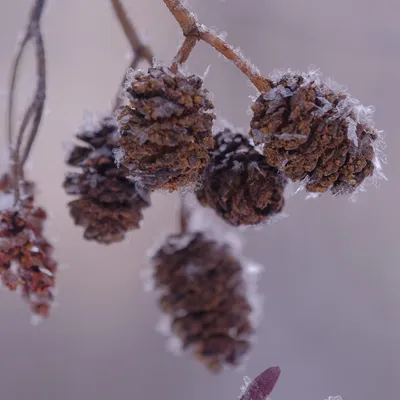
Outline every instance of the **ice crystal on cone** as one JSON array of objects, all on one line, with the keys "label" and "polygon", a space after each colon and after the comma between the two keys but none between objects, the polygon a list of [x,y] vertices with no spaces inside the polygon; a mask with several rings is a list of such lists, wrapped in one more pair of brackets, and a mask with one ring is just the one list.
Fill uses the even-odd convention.
[{"label": "ice crystal on cone", "polygon": [[209,160],[208,150],[213,148],[212,127],[215,116],[211,111],[213,107],[207,91],[202,88],[202,79],[195,75],[185,75],[179,71],[174,74],[166,68],[160,67],[150,68],[147,74],[138,72],[126,86],[125,96],[128,100],[129,104],[120,109],[117,116],[121,137],[121,146],[124,152],[122,163],[131,169],[132,175],[142,182],[144,186],[152,190],[160,189],[170,191],[174,191],[192,185],[197,182],[202,169],[208,164]]},{"label": "ice crystal on cone", "polygon": [[263,155],[258,152],[246,137],[239,133],[235,133],[226,128],[215,136],[215,150],[211,152],[211,162],[206,168],[203,175],[203,187],[197,191],[197,196],[201,204],[213,208],[221,218],[233,226],[244,225],[255,225],[265,222],[274,215],[282,211],[284,204],[284,189],[288,179],[275,168],[269,165]]},{"label": "ice crystal on cone", "polygon": [[330,190],[333,194],[344,193],[353,193],[367,178],[372,176],[379,168],[378,164],[380,132],[375,129],[371,120],[372,109],[363,106],[343,89],[329,81],[321,81],[317,73],[300,74],[289,71],[276,77],[271,82],[271,90],[259,96],[252,108],[254,113],[250,133],[257,144],[264,143],[264,152],[269,164],[282,170],[293,181],[305,180],[305,189],[310,192],[323,192]]},{"label": "ice crystal on cone", "polygon": [[171,235],[166,239],[165,244],[152,256],[152,263],[154,267],[154,275],[155,287],[161,291],[160,305],[164,312],[171,316],[173,333],[180,338],[182,348],[191,348],[197,358],[207,366],[211,371],[218,372],[226,365],[238,366],[251,347],[250,339],[254,328],[251,323],[252,308],[247,298],[247,290],[243,274],[243,263],[232,252],[229,246],[209,239],[201,233],[186,233],[177,235]]},{"label": "ice crystal on cone", "polygon": [[[29,304],[34,315],[42,317],[48,317],[54,297],[55,275],[58,267],[52,256],[52,247],[45,237],[43,232],[46,215],[44,209],[34,206],[34,185],[30,182],[22,182],[20,190],[21,200],[17,205],[0,209],[0,275],[2,283],[9,289],[13,291],[21,287],[23,296]],[[9,197],[14,197],[10,179],[8,175],[4,175],[0,180],[0,198]]]},{"label": "ice crystal on cone", "polygon": [[108,244],[123,240],[127,231],[139,228],[143,217],[142,212],[143,208],[150,206],[150,199],[147,190],[139,188],[128,178],[129,172],[126,168],[117,165],[114,158],[115,149],[118,145],[118,136],[117,127],[111,119],[104,119],[96,130],[88,130],[77,134],[77,138],[84,142],[85,146],[76,145],[69,155],[67,162],[70,166],[81,167],[81,172],[75,172],[67,174],[64,181],[64,188],[69,195],[75,195],[80,196],[69,203],[70,213],[75,223],[85,228],[84,237],[88,240],[94,240],[100,243]]}]

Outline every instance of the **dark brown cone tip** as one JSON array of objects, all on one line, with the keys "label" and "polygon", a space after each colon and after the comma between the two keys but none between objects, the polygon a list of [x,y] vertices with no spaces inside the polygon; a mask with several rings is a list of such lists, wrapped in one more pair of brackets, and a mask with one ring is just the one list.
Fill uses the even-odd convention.
[{"label": "dark brown cone tip", "polygon": [[109,244],[123,240],[127,232],[134,229],[139,229],[143,217],[142,210],[150,205],[149,191],[141,188],[128,178],[129,172],[126,168],[117,166],[114,157],[114,151],[119,145],[119,136],[117,127],[111,118],[107,118],[102,121],[99,129],[91,131],[89,130],[78,133],[77,138],[84,142],[85,146],[78,145],[74,147],[68,158],[67,163],[72,166],[81,167],[81,172],[67,173],[63,185],[68,195],[80,196],[75,200],[69,203],[70,213],[76,225],[83,226],[85,239],[95,241],[102,244]]},{"label": "dark brown cone tip", "polygon": [[156,190],[160,189],[172,192],[182,188],[196,184],[199,174],[209,161],[208,150],[214,146],[211,131],[215,116],[211,111],[213,107],[207,91],[202,88],[202,79],[194,75],[186,76],[179,72],[174,74],[166,68],[161,67],[149,68],[148,74],[138,72],[125,91],[130,104],[121,109],[118,118],[121,135],[121,145],[124,152],[123,164],[150,190]]},{"label": "dark brown cone tip", "polygon": [[246,137],[241,134],[226,129],[215,135],[216,148],[211,153],[211,161],[203,173],[203,186],[196,193],[198,199],[202,205],[213,208],[220,217],[233,226],[244,225],[257,225],[265,222],[271,217],[282,211],[284,204],[284,190],[288,180],[276,168],[269,165],[265,157],[256,150]]},{"label": "dark brown cone tip", "polygon": [[259,375],[250,383],[245,392],[240,398],[240,400],[265,400],[271,393],[276,385],[280,375],[281,371],[279,367],[271,367],[266,370]]},{"label": "dark brown cone tip", "polygon": [[[8,207],[0,209],[0,278],[3,285],[13,291],[18,288],[22,288],[22,295],[30,305],[31,311],[36,315],[43,317],[48,317],[53,299],[53,290],[55,286],[55,275],[58,267],[52,256],[53,248],[43,235],[44,225],[46,214],[44,210],[34,205],[34,186],[32,182],[21,183],[22,197],[18,207]],[[13,196],[10,177],[6,175],[0,178],[0,196]]]},{"label": "dark brown cone tip", "polygon": [[196,358],[205,364],[207,368],[214,372],[220,372],[225,365],[237,366],[251,347],[249,339],[253,331],[249,318],[252,309],[246,297],[244,280],[242,275],[243,267],[240,261],[232,255],[230,247],[206,238],[202,233],[190,234],[170,235],[163,246],[152,258],[156,288],[160,289],[163,294],[160,300],[161,309],[172,317],[172,332],[181,339],[183,348],[191,348]]},{"label": "dark brown cone tip", "polygon": [[333,89],[325,83],[310,75],[299,75],[288,73],[271,83],[272,90],[259,96],[252,108],[254,113],[250,132],[256,143],[264,143],[264,153],[269,164],[283,171],[293,181],[305,180],[307,191],[320,193],[330,190],[333,194],[344,193],[351,193],[373,174],[375,153],[373,146],[378,137],[377,132],[368,119],[361,116],[367,109],[354,100],[343,89]]}]

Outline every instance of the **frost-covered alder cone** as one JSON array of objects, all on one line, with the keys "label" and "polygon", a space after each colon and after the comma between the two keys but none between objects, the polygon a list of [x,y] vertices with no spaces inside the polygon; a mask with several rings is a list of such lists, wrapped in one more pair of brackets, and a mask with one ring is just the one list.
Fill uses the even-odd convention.
[{"label": "frost-covered alder cone", "polygon": [[144,186],[152,190],[163,189],[171,192],[196,183],[200,173],[209,161],[208,150],[214,146],[211,131],[215,116],[212,112],[213,106],[209,98],[207,90],[202,88],[202,79],[195,75],[185,75],[181,72],[173,73],[165,67],[149,68],[148,74],[137,72],[131,80],[126,85],[125,96],[128,100],[129,104],[120,109],[117,117],[120,129],[121,139],[120,143],[124,154],[122,163],[130,169],[133,176],[142,182]]},{"label": "frost-covered alder cone", "polygon": [[107,244],[123,240],[127,231],[139,228],[143,216],[142,212],[143,208],[150,206],[149,194],[147,190],[140,188],[128,178],[129,172],[126,168],[115,164],[113,149],[117,148],[119,135],[116,124],[110,119],[103,119],[99,127],[76,134],[78,139],[85,143],[84,147],[76,144],[66,161],[70,166],[81,167],[81,172],[75,172],[67,174],[64,181],[64,187],[67,194],[80,196],[69,203],[70,213],[75,223],[85,228],[84,237],[88,240],[94,240],[100,243]]},{"label": "frost-covered alder cone", "polygon": [[172,332],[180,338],[184,349],[190,347],[198,359],[214,372],[218,372],[226,365],[237,366],[250,347],[250,336],[253,332],[250,316],[252,308],[247,299],[246,286],[243,275],[244,264],[234,256],[229,246],[207,238],[201,233],[186,233],[177,235],[169,235],[164,244],[152,257],[152,263],[154,267],[154,276],[156,288],[160,289],[162,293],[160,304],[163,310],[172,317]]},{"label": "frost-covered alder cone", "polygon": [[363,106],[349,95],[345,89],[330,81],[322,81],[317,74],[312,72],[300,74],[289,71],[278,76],[271,81],[271,90],[259,96],[252,108],[254,115],[252,119],[250,132],[256,144],[264,143],[264,153],[269,164],[284,171],[287,176],[294,181],[305,180],[307,192],[315,192],[350,193],[360,186],[365,179],[373,175],[375,169],[379,169],[377,153],[379,142],[379,132],[373,126],[371,119],[372,109]]},{"label": "frost-covered alder cone", "polygon": [[13,291],[19,288],[23,297],[29,304],[34,316],[48,317],[54,297],[55,277],[57,265],[52,256],[53,248],[44,236],[43,232],[46,214],[43,209],[34,205],[34,185],[30,182],[26,182],[21,185],[20,192],[21,199],[18,205],[14,205],[14,193],[11,187],[11,181],[9,175],[0,176],[0,277],[4,286]]},{"label": "frost-covered alder cone", "polygon": [[287,180],[278,170],[268,164],[265,157],[257,151],[245,136],[239,133],[235,133],[228,129],[224,129],[215,136],[215,149],[210,152],[211,156],[210,164],[206,168],[203,175],[203,186],[196,193],[201,204],[213,208],[225,221],[234,226],[243,225],[255,225],[266,221],[272,216],[282,211],[284,204],[284,190]]}]

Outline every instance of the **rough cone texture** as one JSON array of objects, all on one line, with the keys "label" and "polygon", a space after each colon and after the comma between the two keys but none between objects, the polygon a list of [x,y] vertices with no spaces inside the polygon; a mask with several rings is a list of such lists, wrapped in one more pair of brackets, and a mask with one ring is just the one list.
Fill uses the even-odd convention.
[{"label": "rough cone texture", "polygon": [[299,75],[290,71],[271,82],[272,89],[265,94],[261,94],[252,107],[254,114],[251,124],[251,133],[256,144],[265,143],[264,152],[269,164],[284,171],[287,176],[294,181],[306,179],[306,189],[310,192],[324,192],[329,190],[333,193],[351,193],[368,177],[374,173],[375,142],[378,138],[378,132],[373,126],[371,120],[371,109],[364,107],[356,100],[351,98],[343,88],[336,87],[330,81],[322,82],[317,75],[312,73]]},{"label": "rough cone texture", "polygon": [[69,156],[67,161],[69,165],[82,168],[80,173],[75,172],[67,174],[64,183],[64,188],[69,195],[76,195],[80,197],[69,203],[70,213],[75,223],[85,228],[84,237],[88,240],[94,240],[100,243],[108,244],[123,240],[127,231],[138,228],[143,217],[142,209],[150,205],[149,194],[147,190],[141,189],[126,176],[130,174],[126,168],[116,166],[113,150],[118,146],[118,134],[116,125],[110,119],[106,119],[101,122],[101,126],[97,129],[85,131],[77,134],[77,138],[84,142],[86,146],[75,146]]},{"label": "rough cone texture", "polygon": [[266,400],[273,390],[277,383],[280,375],[281,371],[279,367],[271,367],[261,373],[252,381],[250,383],[246,382],[245,386],[241,388],[242,390],[242,395],[238,400]]},{"label": "rough cone texture", "polygon": [[203,187],[197,191],[197,196],[201,204],[213,208],[225,221],[234,226],[243,225],[255,225],[266,221],[272,216],[282,211],[284,204],[284,190],[287,180],[277,169],[268,165],[266,158],[255,149],[246,137],[238,133],[234,133],[226,129],[215,136],[216,148],[211,153],[211,163],[206,167],[203,177]]},{"label": "rough cone texture", "polygon": [[14,207],[14,196],[8,175],[0,177],[0,275],[2,283],[12,291],[20,288],[23,296],[30,305],[32,312],[36,315],[42,317],[48,317],[53,297],[53,291],[55,284],[55,276],[57,265],[52,258],[52,247],[43,235],[43,226],[47,216],[43,209],[34,206],[33,183],[27,182],[21,185],[21,203]]},{"label": "rough cone texture", "polygon": [[121,146],[124,152],[123,164],[130,168],[133,176],[151,190],[163,189],[171,192],[190,185],[196,184],[199,174],[209,161],[208,150],[213,147],[213,139],[211,133],[212,126],[215,116],[211,111],[213,107],[206,90],[202,88],[202,79],[196,75],[186,76],[179,72],[174,74],[165,67],[149,68],[148,74],[138,72],[127,85],[125,94],[130,104],[121,109],[117,118],[119,123],[121,136]]},{"label": "rough cone texture", "polygon": [[160,300],[161,308],[172,317],[172,330],[182,341],[182,348],[192,347],[196,357],[206,365],[212,371],[219,372],[225,365],[229,364],[234,366],[238,365],[242,357],[250,348],[249,336],[253,330],[250,323],[249,316],[252,310],[246,298],[245,287],[243,279],[243,266],[239,260],[232,255],[231,249],[227,246],[208,239],[202,233],[173,235],[168,237],[163,247],[154,255],[152,260],[155,269],[154,276],[157,288],[161,290],[163,294]]}]

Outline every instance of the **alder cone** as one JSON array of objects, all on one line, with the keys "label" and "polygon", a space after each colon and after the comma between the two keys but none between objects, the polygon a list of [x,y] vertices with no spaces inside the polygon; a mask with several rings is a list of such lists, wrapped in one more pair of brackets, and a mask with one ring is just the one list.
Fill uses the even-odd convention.
[{"label": "alder cone", "polygon": [[163,246],[152,258],[156,287],[161,290],[163,294],[160,300],[161,309],[172,317],[172,332],[181,339],[183,349],[191,348],[198,359],[206,365],[211,371],[218,372],[226,365],[237,366],[250,348],[249,338],[253,331],[249,317],[252,309],[247,299],[246,288],[243,278],[243,265],[232,253],[230,247],[208,239],[201,233],[187,233],[178,235],[170,235]]},{"label": "alder cone", "polygon": [[289,72],[271,82],[271,90],[260,95],[252,107],[254,114],[251,123],[250,133],[256,144],[264,143],[264,153],[269,164],[280,169],[293,181],[305,180],[307,192],[324,192],[329,190],[333,193],[352,193],[365,179],[373,174],[375,157],[374,144],[378,137],[378,132],[371,123],[368,109],[360,105],[358,101],[352,98],[342,89],[321,81],[318,77],[311,74],[296,74]]},{"label": "alder cone", "polygon": [[121,135],[121,146],[124,152],[123,164],[129,168],[133,176],[142,182],[144,186],[151,190],[163,189],[171,192],[197,183],[200,173],[209,161],[208,151],[214,146],[211,131],[215,115],[210,111],[214,108],[209,98],[207,90],[202,87],[202,79],[195,75],[186,76],[180,72],[174,73],[163,67],[149,68],[148,74],[137,72],[132,81],[127,84],[125,96],[127,97],[129,104],[121,108],[117,117]]},{"label": "alder cone", "polygon": [[63,186],[68,194],[80,196],[69,203],[70,213],[75,223],[85,228],[84,237],[88,240],[93,240],[103,244],[109,244],[123,240],[127,232],[140,227],[140,223],[143,218],[142,209],[150,206],[149,192],[145,189],[141,188],[127,177],[130,173],[125,167],[116,165],[113,152],[118,146],[118,130],[116,124],[110,119],[104,119],[101,123],[99,128],[78,133],[77,138],[84,142],[85,146],[75,146],[67,159],[68,165],[82,168],[80,173],[74,172],[66,175]]},{"label": "alder cone", "polygon": [[9,175],[4,175],[0,180],[0,196],[5,203],[11,205],[0,209],[0,277],[4,286],[13,291],[21,287],[22,296],[29,304],[32,312],[41,317],[48,317],[54,297],[55,277],[57,269],[57,264],[52,257],[53,248],[44,236],[43,229],[47,216],[43,209],[34,205],[34,186],[32,182],[25,182],[21,184],[20,189],[21,200],[18,205],[13,206],[14,193],[11,187],[11,181]]},{"label": "alder cone", "polygon": [[275,168],[269,165],[263,155],[258,152],[245,136],[226,129],[215,136],[215,150],[211,152],[211,162],[206,168],[203,175],[203,186],[196,193],[198,199],[202,205],[213,208],[220,217],[233,226],[244,225],[255,225],[266,221],[272,216],[282,211],[284,204],[284,189],[288,179]]}]

